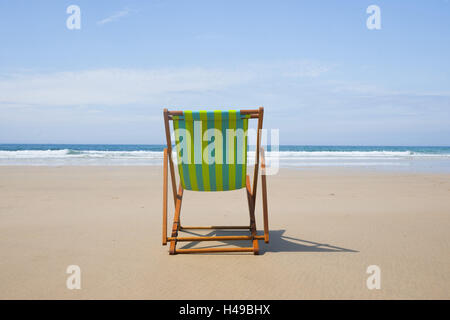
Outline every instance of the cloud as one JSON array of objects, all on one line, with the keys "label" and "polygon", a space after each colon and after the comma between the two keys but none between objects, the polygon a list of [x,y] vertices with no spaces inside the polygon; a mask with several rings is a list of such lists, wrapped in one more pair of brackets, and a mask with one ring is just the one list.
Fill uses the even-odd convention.
[{"label": "cloud", "polygon": [[[59,72],[39,72],[26,70],[0,75],[0,140],[5,142],[30,141],[36,142],[43,141],[108,141],[112,143],[141,143],[150,136],[156,144],[162,138],[151,129],[158,124],[162,107],[186,109],[206,109],[228,107],[248,108],[263,105],[268,115],[267,126],[283,128],[283,143],[347,144],[358,143],[420,144],[439,143],[449,140],[449,129],[450,92],[435,93],[414,91],[402,92],[376,82],[369,82],[365,79],[337,80],[332,66],[315,61],[294,60],[290,61],[261,61],[224,68],[203,67],[153,68],[149,69],[109,68]],[[299,116],[293,117],[293,110]]]},{"label": "cloud", "polygon": [[237,71],[210,70],[201,68],[141,70],[131,69],[100,69],[70,72],[60,72],[44,74],[17,74],[11,75],[0,81],[0,91],[2,95],[0,99],[0,104],[16,104],[54,106],[89,105],[118,105],[154,102],[166,95],[174,94],[178,92],[203,92],[211,90],[217,90],[247,81],[248,76]]},{"label": "cloud", "polygon": [[286,64],[278,63],[261,63],[224,69],[199,67],[144,69],[111,68],[63,72],[39,73],[26,72],[4,75],[0,77],[0,106],[12,105],[49,106],[99,105],[108,106],[134,104],[159,104],[169,102],[183,101],[188,97],[207,97],[212,95],[219,96],[231,92],[228,96],[237,96],[242,95],[244,91],[255,86],[263,86],[268,83],[290,81],[292,77],[317,77],[325,71],[321,69],[317,70],[300,62],[290,62]]},{"label": "cloud", "polygon": [[112,15],[97,22],[97,24],[101,25],[115,21],[119,20],[119,19],[128,15],[133,11],[131,9],[126,8],[122,10],[118,12],[117,12]]}]

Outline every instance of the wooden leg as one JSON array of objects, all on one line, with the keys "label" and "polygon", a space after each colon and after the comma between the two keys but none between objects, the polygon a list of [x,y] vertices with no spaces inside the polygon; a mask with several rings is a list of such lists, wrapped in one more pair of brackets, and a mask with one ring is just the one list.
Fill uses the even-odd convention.
[{"label": "wooden leg", "polygon": [[[172,187],[174,202],[175,207],[176,205],[177,196],[176,191],[176,186],[175,171],[173,162],[172,158],[172,154],[170,153],[168,153],[169,165],[171,176]],[[169,152],[169,150],[167,151]]]},{"label": "wooden leg", "polygon": [[264,229],[264,233],[265,243],[269,243],[269,236],[268,215],[267,196],[266,175],[266,166],[265,159],[264,148],[260,147],[261,157],[261,171],[262,189],[263,211]]},{"label": "wooden leg", "polygon": [[247,196],[249,211],[250,213],[253,209],[253,199],[250,184],[250,178],[248,174],[246,177],[246,186]]},{"label": "wooden leg", "polygon": [[[183,193],[183,189],[180,183],[179,190],[177,196],[174,219],[172,230],[172,238],[176,238],[178,234],[179,227],[179,223],[181,207]],[[176,253],[176,239],[175,241],[174,239],[170,241],[170,248],[169,253],[173,255],[174,254]]]},{"label": "wooden leg", "polygon": [[163,213],[162,240],[162,244],[165,245],[167,244],[167,203],[168,181],[168,165],[167,152],[167,148],[165,148],[164,151],[163,173]]},{"label": "wooden leg", "polygon": [[253,247],[253,251],[255,255],[259,255],[259,246],[258,241],[256,238],[257,235],[256,230],[256,225],[255,216],[254,214],[255,210],[254,195],[252,195],[249,176],[247,174],[246,184],[247,192],[247,196],[249,208],[250,224],[250,228],[252,236]]},{"label": "wooden leg", "polygon": [[266,175],[264,173],[261,177],[262,181],[262,192],[263,206],[263,210],[264,230],[264,237],[265,243],[269,243],[269,233],[268,214],[267,195],[266,179]]}]

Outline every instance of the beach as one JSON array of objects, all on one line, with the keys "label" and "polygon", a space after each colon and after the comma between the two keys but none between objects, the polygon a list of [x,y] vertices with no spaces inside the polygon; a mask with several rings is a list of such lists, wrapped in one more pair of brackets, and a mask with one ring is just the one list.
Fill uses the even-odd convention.
[{"label": "beach", "polygon": [[[162,198],[162,166],[0,166],[0,299],[450,299],[450,173],[363,170],[359,168],[282,168],[278,174],[268,177],[268,192],[270,243],[260,242],[260,254],[214,254],[168,255],[168,246],[161,246]],[[216,193],[184,192],[181,216],[182,225],[248,225],[248,208],[244,190]],[[81,270],[81,289],[68,290],[66,268],[77,264]],[[370,276],[366,271],[373,264],[381,269],[381,288],[369,290],[365,281]],[[261,187],[257,195],[256,220],[258,230],[262,235]],[[194,247],[224,245],[220,243],[203,242]],[[173,215],[173,202],[169,201],[169,222]],[[179,243],[178,247],[190,247],[190,243]],[[242,241],[240,246],[248,246],[250,242]]]}]

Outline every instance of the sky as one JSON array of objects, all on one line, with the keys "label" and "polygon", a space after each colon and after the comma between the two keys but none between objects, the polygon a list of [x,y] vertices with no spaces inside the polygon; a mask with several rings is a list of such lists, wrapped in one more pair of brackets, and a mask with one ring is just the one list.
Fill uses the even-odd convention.
[{"label": "sky", "polygon": [[[176,0],[124,1],[0,1],[0,143],[94,143],[117,144],[164,144],[162,108],[194,110],[265,108],[264,128],[279,129],[280,144],[316,145],[450,145],[450,4],[448,0],[412,1],[403,0],[293,1]],[[371,4],[380,7],[381,29],[368,29],[366,21],[373,14],[365,12]],[[71,14],[66,11],[71,4],[80,7],[80,29],[69,29],[66,23]]]}]

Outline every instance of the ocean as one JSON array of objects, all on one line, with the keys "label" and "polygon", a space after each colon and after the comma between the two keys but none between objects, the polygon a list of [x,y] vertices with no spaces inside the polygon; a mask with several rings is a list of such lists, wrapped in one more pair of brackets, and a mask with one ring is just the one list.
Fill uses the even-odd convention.
[{"label": "ocean", "polygon": [[[405,171],[450,172],[450,147],[416,146],[309,146],[281,145],[278,151],[268,150],[267,157],[272,163],[278,163],[279,167],[303,168],[316,167],[348,167]],[[164,145],[119,145],[97,144],[0,144],[0,165],[24,165],[47,166],[82,165],[162,165]],[[248,152],[249,163],[254,162],[254,151]]]}]

